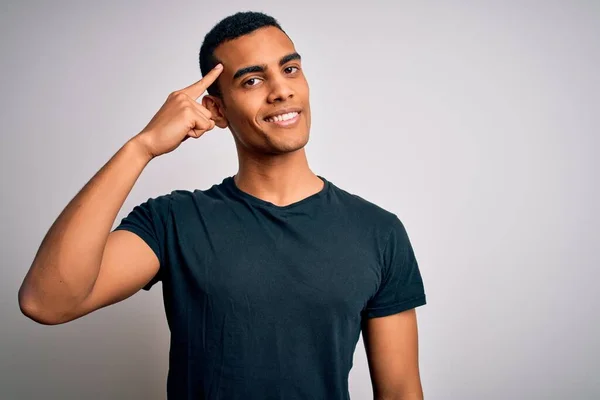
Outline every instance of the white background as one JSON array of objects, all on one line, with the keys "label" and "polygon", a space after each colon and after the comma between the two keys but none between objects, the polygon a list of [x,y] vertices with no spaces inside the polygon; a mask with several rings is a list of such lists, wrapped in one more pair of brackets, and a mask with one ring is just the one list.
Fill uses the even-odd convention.
[{"label": "white background", "polygon": [[[142,129],[162,104],[168,94],[199,79],[198,52],[205,33],[223,17],[249,8],[274,15],[295,42],[311,88],[312,129],[307,151],[311,168],[337,185],[397,214],[406,226],[423,274],[429,304],[418,309],[421,376],[426,399],[475,400],[600,399],[600,332],[598,286],[600,259],[598,160],[600,109],[600,2],[596,1],[395,1],[372,1],[365,3],[306,1],[127,1],[3,1],[0,17],[1,148],[0,399],[164,399],[169,337],[159,286],[65,325],[41,326],[20,314],[17,291],[48,228],[67,203],[124,142]],[[139,179],[118,216],[119,220],[142,201],[177,189],[205,189],[237,171],[237,160],[231,132],[217,129],[197,140],[186,141],[178,150],[152,161]],[[360,339],[349,381],[352,400],[372,398],[364,347]]]}]

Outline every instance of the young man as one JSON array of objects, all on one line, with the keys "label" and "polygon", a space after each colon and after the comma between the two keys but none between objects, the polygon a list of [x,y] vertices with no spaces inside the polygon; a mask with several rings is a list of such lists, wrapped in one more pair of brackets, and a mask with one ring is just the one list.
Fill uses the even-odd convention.
[{"label": "young man", "polygon": [[[248,11],[225,18],[208,33],[200,50],[201,80],[172,94],[146,127],[121,148],[68,205],[46,235],[19,292],[20,307],[27,316],[43,324],[62,324],[124,299],[161,281],[166,313],[171,333],[170,364],[167,387],[169,399],[349,399],[348,377],[359,335],[362,328],[375,399],[423,399],[419,373],[416,307],[426,304],[422,278],[405,228],[396,215],[342,189],[310,170],[304,148],[308,140],[311,117],[309,90],[295,46],[273,17]],[[229,128],[234,138],[240,164],[237,174],[206,190],[178,190],[153,198],[135,207],[113,232],[109,230],[132,187],[149,160],[174,150],[189,137],[197,138],[215,126]],[[209,94],[196,102],[207,88]]]}]

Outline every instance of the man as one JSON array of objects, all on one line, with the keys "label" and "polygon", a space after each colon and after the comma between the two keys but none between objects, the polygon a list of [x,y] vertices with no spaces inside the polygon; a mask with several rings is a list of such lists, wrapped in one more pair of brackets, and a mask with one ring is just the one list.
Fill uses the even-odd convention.
[{"label": "man", "polygon": [[[145,128],[126,143],[67,206],[48,232],[19,291],[20,306],[25,315],[42,324],[62,324],[124,299],[162,280],[165,309],[171,333],[170,362],[167,389],[169,399],[348,399],[348,377],[361,328],[376,399],[423,399],[419,373],[416,307],[426,304],[422,279],[407,233],[396,215],[340,188],[310,170],[304,148],[308,140],[311,117],[308,86],[296,47],[274,18],[261,13],[245,12],[225,18],[207,34],[199,54],[203,79],[171,95]],[[109,230],[137,178],[150,160],[177,148],[185,139],[199,137],[216,126],[232,131],[239,159],[239,172],[206,190],[177,190],[137,205],[113,232]],[[196,102],[207,88],[209,94]]]}]

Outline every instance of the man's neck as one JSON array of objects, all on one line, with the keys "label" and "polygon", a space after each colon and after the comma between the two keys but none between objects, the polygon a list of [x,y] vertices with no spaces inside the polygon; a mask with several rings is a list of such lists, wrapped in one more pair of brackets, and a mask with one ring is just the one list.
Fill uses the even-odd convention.
[{"label": "man's neck", "polygon": [[310,170],[304,148],[295,152],[277,156],[265,157],[259,159],[247,157],[239,158],[240,163],[238,171],[234,178],[236,186],[241,190],[253,196],[280,206],[285,206],[297,202],[322,190],[324,182]]}]

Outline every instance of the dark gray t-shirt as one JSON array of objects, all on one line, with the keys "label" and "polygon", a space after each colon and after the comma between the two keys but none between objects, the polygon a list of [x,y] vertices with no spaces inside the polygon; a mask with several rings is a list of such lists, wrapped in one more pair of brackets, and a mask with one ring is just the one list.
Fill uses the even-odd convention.
[{"label": "dark gray t-shirt", "polygon": [[125,229],[137,234],[151,247],[160,261],[160,271],[143,289],[149,290],[153,284],[161,280],[166,314],[171,334],[167,391],[168,399],[287,399],[349,399],[348,378],[363,319],[389,315],[426,304],[423,282],[412,247],[403,224],[396,215],[338,187],[319,175],[325,184],[321,191],[298,202],[281,207],[241,191],[230,176],[207,190],[175,190],[169,194],[150,199],[134,208],[116,229]]}]

